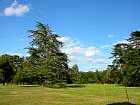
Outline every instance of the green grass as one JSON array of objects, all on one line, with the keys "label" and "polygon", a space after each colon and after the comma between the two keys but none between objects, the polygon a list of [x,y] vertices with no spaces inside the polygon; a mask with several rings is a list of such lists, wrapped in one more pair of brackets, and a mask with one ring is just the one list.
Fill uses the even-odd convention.
[{"label": "green grass", "polygon": [[[89,84],[84,87],[69,88],[55,89],[47,88],[43,87],[31,86],[20,86],[14,85],[4,86],[0,85],[0,105],[105,105],[113,103],[122,102],[126,102],[127,100],[124,87],[123,86],[113,85],[109,85],[93,84]],[[139,103],[140,105],[140,87],[127,87],[130,100],[130,102],[138,105]]]}]

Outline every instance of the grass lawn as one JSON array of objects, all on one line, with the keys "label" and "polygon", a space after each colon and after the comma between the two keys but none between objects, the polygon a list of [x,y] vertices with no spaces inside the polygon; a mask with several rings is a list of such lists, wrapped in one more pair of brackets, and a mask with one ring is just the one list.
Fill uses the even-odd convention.
[{"label": "grass lawn", "polygon": [[[54,89],[42,87],[33,87],[31,86],[27,87],[14,85],[4,86],[0,85],[0,105],[106,105],[108,104],[122,102],[126,102],[127,100],[124,87],[123,86],[113,85],[109,85],[93,84],[89,84],[84,87],[70,88]],[[139,105],[140,103],[140,87],[127,87],[130,100],[130,102]]]}]

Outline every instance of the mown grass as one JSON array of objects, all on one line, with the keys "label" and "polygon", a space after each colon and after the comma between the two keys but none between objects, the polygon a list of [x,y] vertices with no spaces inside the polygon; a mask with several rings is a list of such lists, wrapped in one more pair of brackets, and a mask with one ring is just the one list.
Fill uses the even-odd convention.
[{"label": "mown grass", "polygon": [[[124,87],[123,86],[113,85],[92,84],[89,84],[82,87],[70,87],[66,88],[56,89],[47,88],[39,86],[20,86],[14,85],[4,86],[0,85],[0,105],[105,105],[115,103],[127,102],[127,100]],[[140,87],[127,87],[128,92],[130,100],[130,102],[139,105],[140,103]]]}]

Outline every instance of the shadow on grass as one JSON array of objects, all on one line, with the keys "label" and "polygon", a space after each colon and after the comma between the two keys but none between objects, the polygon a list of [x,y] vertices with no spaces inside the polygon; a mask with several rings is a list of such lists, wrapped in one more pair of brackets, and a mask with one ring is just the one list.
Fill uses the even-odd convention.
[{"label": "shadow on grass", "polygon": [[138,84],[131,86],[126,85],[122,84],[117,84],[117,86],[121,86],[132,87],[140,87],[140,84]]},{"label": "shadow on grass", "polygon": [[119,103],[115,103],[107,104],[108,105],[137,105],[132,103],[126,102],[117,102]]},{"label": "shadow on grass", "polygon": [[38,85],[21,85],[21,87],[38,87]]},{"label": "shadow on grass", "polygon": [[64,87],[69,88],[83,88],[87,86],[84,84],[69,84]]}]

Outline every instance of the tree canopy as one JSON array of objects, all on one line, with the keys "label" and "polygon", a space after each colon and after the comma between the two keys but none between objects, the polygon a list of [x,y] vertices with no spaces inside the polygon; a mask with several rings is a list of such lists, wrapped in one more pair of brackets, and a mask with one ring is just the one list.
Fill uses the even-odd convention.
[{"label": "tree canopy", "polygon": [[[28,59],[28,63],[29,63],[28,67],[22,68],[25,70],[22,70],[24,78],[28,74],[30,74],[26,77],[28,77],[28,81],[36,83],[43,84],[45,83],[47,86],[52,87],[56,85],[57,84],[61,84],[66,83],[67,77],[66,78],[68,67],[68,59],[66,54],[61,52],[60,49],[63,45],[64,44],[57,39],[60,37],[58,34],[54,34],[50,29],[48,25],[45,25],[39,22],[38,22],[35,30],[29,30],[29,38],[31,38],[31,41],[29,47],[26,48],[30,54],[30,56]],[[34,79],[31,78],[36,78],[35,81],[33,81]],[[26,74],[26,75],[24,74],[25,72]]]},{"label": "tree canopy", "polygon": [[126,43],[121,43],[117,44],[114,46],[112,54],[115,59],[113,61],[113,65],[116,69],[118,71],[121,73],[122,77],[123,78],[122,83],[129,86],[134,86],[139,84],[140,82],[140,55],[139,57],[140,53],[140,31],[136,31],[131,33],[131,37],[126,40],[128,42]]}]

